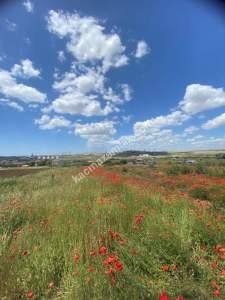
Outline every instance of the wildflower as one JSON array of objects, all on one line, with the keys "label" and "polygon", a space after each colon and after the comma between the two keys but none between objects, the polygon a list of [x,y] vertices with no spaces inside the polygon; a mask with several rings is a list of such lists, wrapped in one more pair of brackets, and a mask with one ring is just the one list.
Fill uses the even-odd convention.
[{"label": "wildflower", "polygon": [[27,293],[27,297],[29,298],[33,298],[33,293],[34,292],[30,291],[28,292]]},{"label": "wildflower", "polygon": [[160,299],[161,300],[169,300],[169,299],[166,293],[165,292],[161,294]]},{"label": "wildflower", "polygon": [[106,272],[107,275],[110,275],[116,272],[116,270],[112,268],[109,268]]},{"label": "wildflower", "polygon": [[162,268],[163,271],[168,271],[169,270],[169,266],[167,265],[163,265]]},{"label": "wildflower", "polygon": [[141,224],[143,220],[143,216],[141,215],[136,215],[135,218],[135,224],[137,225]]},{"label": "wildflower", "polygon": [[221,253],[225,253],[225,247],[222,247],[217,250]]},{"label": "wildflower", "polygon": [[172,270],[177,270],[177,266],[175,265],[174,264],[172,268],[174,269]]},{"label": "wildflower", "polygon": [[96,256],[96,251],[92,250],[91,252],[90,250],[90,256]]},{"label": "wildflower", "polygon": [[107,253],[107,248],[105,247],[100,247],[99,252],[99,254],[104,255]]},{"label": "wildflower", "polygon": [[54,288],[55,285],[54,282],[50,282],[48,286],[48,288]]},{"label": "wildflower", "polygon": [[225,275],[225,271],[224,269],[221,273],[224,277]]},{"label": "wildflower", "polygon": [[22,252],[21,255],[25,257],[29,255],[29,252],[26,250]]},{"label": "wildflower", "polygon": [[175,299],[178,300],[184,300],[183,296],[179,296]]},{"label": "wildflower", "polygon": [[219,295],[221,294],[220,289],[218,289],[214,291],[213,295],[217,297],[217,296],[221,296]]},{"label": "wildflower", "polygon": [[80,258],[80,256],[78,255],[74,255],[73,260],[75,261],[73,262],[78,262]]},{"label": "wildflower", "polygon": [[111,254],[108,258],[103,261],[103,263],[105,266],[110,264],[116,261],[118,259],[114,256],[112,255]]},{"label": "wildflower", "polygon": [[88,267],[88,272],[90,272],[90,273],[94,271],[94,268],[91,266]]},{"label": "wildflower", "polygon": [[220,289],[220,288],[216,281],[214,280],[212,280],[211,283],[212,287],[218,290]]},{"label": "wildflower", "polygon": [[113,238],[113,239],[118,237],[120,235],[116,232],[113,232],[112,229],[109,229],[108,232],[111,238]]},{"label": "wildflower", "polygon": [[119,242],[120,246],[124,246],[125,245],[125,241],[124,240],[120,240]]},{"label": "wildflower", "polygon": [[118,270],[123,270],[123,266],[121,262],[117,261],[114,263],[115,268]]}]

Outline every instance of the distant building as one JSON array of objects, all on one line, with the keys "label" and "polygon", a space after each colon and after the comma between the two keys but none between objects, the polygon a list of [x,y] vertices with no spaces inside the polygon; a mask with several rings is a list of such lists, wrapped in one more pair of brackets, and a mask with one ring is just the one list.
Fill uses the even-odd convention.
[{"label": "distant building", "polygon": [[190,164],[196,164],[196,160],[188,159],[190,160],[186,160],[185,163]]}]

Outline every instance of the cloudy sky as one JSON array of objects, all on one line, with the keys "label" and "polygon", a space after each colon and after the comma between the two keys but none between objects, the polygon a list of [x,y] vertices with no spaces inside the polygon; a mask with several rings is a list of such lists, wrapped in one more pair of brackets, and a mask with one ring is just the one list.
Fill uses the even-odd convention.
[{"label": "cloudy sky", "polygon": [[195,0],[144,0],[140,1],[98,0],[58,0],[52,1],[22,0],[20,1],[3,1],[0,7],[0,155],[7,155],[95,152],[110,150],[114,145],[123,145],[123,141],[130,141],[129,149],[164,150],[216,149],[225,148],[225,21],[222,7],[213,6],[207,1]]}]

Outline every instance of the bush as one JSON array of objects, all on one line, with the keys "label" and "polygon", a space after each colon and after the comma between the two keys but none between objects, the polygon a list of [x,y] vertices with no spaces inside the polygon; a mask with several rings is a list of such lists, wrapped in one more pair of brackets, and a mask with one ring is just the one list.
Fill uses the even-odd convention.
[{"label": "bush", "polygon": [[202,165],[202,164],[198,164],[200,165],[197,165],[195,170],[196,174],[208,174],[208,168]]},{"label": "bush", "polygon": [[200,187],[198,188],[193,189],[190,191],[190,195],[194,198],[202,200],[209,200],[209,192],[205,189],[207,188]]},{"label": "bush", "polygon": [[184,174],[188,174],[192,173],[192,169],[188,166],[184,165],[179,166],[181,165],[174,165],[170,167],[166,170],[168,175],[175,175]]}]

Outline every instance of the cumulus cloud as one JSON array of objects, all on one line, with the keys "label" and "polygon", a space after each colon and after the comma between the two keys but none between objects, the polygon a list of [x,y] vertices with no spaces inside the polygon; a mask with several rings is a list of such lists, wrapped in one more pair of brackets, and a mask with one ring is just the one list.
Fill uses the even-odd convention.
[{"label": "cumulus cloud", "polygon": [[222,114],[216,117],[215,118],[208,121],[202,125],[202,128],[205,129],[213,129],[223,126],[225,126],[225,113]]},{"label": "cumulus cloud", "polygon": [[73,91],[75,92],[67,93],[65,94],[58,97],[58,98],[53,101],[49,109],[54,111],[58,113],[62,113],[74,115],[82,115],[87,117],[94,116],[105,116],[115,110],[112,105],[111,106],[108,102],[104,108],[101,107],[101,105],[94,96],[85,96],[84,94],[77,92]]},{"label": "cumulus cloud", "polygon": [[103,91],[105,78],[101,73],[97,72],[93,69],[89,69],[86,73],[79,75],[73,72],[65,73],[62,80],[58,81],[55,82],[53,86],[55,89],[61,92],[67,93],[71,92],[75,90],[79,91],[81,93],[86,94],[92,92],[100,93]]},{"label": "cumulus cloud", "polygon": [[30,0],[27,0],[23,2],[23,5],[26,10],[28,13],[32,13],[34,9],[34,5],[33,4]]},{"label": "cumulus cloud", "polygon": [[150,53],[150,48],[147,43],[143,40],[142,40],[138,42],[136,51],[135,56],[137,58],[141,58],[149,53]]},{"label": "cumulus cloud", "polygon": [[164,116],[159,116],[155,118],[150,119],[143,122],[136,122],[134,125],[134,131],[135,135],[147,135],[159,130],[159,129],[171,126],[181,125],[183,122],[189,119],[189,116],[180,111],[176,111]]},{"label": "cumulus cloud", "polygon": [[7,99],[0,99],[0,104],[6,106],[8,106],[15,109],[20,112],[23,112],[24,110],[24,108],[20,105],[17,103],[13,101],[11,101]]},{"label": "cumulus cloud", "polygon": [[25,60],[21,60],[21,64],[16,64],[12,67],[11,71],[12,75],[17,76],[15,77],[20,77],[28,79],[32,77],[39,77],[40,73],[41,73],[40,70],[34,68],[33,63],[30,59],[23,59]]},{"label": "cumulus cloud", "polygon": [[0,93],[4,95],[5,97],[9,97],[17,99],[22,101],[26,103],[35,102],[40,103],[44,103],[46,99],[46,94],[42,93],[36,89],[32,87],[19,83],[17,83],[16,79],[13,77],[11,73],[5,70],[1,69],[0,70]]},{"label": "cumulus cloud", "polygon": [[100,25],[99,21],[93,17],[82,17],[77,13],[70,14],[59,11],[50,10],[48,17],[48,30],[61,38],[68,37],[69,41],[67,43],[67,49],[80,63],[89,62],[94,63],[101,62],[103,70],[106,71],[113,67],[120,67],[128,63],[128,57],[124,54],[125,50],[125,46],[123,46],[119,35],[115,33],[106,34],[104,26]]},{"label": "cumulus cloud", "polygon": [[[54,89],[60,93],[59,97],[54,100],[51,105],[51,109],[58,113],[80,114],[86,116],[105,116],[114,111],[118,112],[119,110],[116,105],[122,104],[126,101],[130,101],[132,92],[128,84],[123,84],[119,85],[119,90],[117,94],[111,87],[106,87],[107,79],[101,70],[83,66],[81,70],[72,70],[66,73],[60,78],[59,75],[53,85]],[[100,99],[105,100],[102,105]]]},{"label": "cumulus cloud", "polygon": [[192,84],[188,86],[187,86],[185,94],[183,99],[179,104],[180,108],[186,113],[191,115],[199,113],[205,111],[217,108],[223,106],[225,106],[225,93],[223,89],[221,88],[214,88],[213,86],[197,84]]},{"label": "cumulus cloud", "polygon": [[61,116],[55,116],[52,118],[51,119],[48,115],[44,115],[39,119],[35,119],[35,124],[39,125],[39,128],[43,130],[49,130],[57,128],[66,127],[70,126],[71,125],[71,121],[68,120]]},{"label": "cumulus cloud", "polygon": [[100,122],[93,123],[79,124],[80,123],[75,124],[75,128],[74,133],[79,136],[87,140],[89,146],[98,146],[103,144],[107,142],[116,132],[116,128],[114,127],[115,123],[113,121],[109,121],[105,120]]}]

